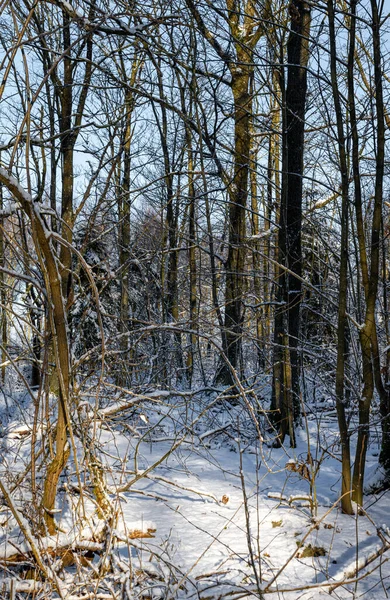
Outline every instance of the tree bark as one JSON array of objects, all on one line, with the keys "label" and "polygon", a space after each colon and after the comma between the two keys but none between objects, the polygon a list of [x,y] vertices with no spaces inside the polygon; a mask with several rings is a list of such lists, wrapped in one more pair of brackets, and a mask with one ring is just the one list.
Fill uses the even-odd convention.
[{"label": "tree bark", "polygon": [[[299,424],[301,412],[300,376],[301,370],[301,361],[299,350],[302,291],[302,260],[301,243],[303,187],[305,110],[307,89],[307,66],[309,58],[309,43],[311,16],[309,3],[299,0],[292,0],[289,7],[291,22],[287,46],[287,86],[285,86],[283,73],[280,78],[283,110],[282,157],[282,186],[278,241],[278,261],[280,265],[276,301],[279,306],[275,313],[274,340],[275,345],[274,358],[273,387],[271,405],[273,413],[272,419],[278,430],[278,443],[282,443],[287,432],[289,432],[291,445],[295,446],[294,424]],[[289,270],[288,275],[283,267]]]},{"label": "tree bark", "polygon": [[286,248],[287,252],[287,265],[291,272],[288,275],[288,327],[291,369],[291,387],[294,422],[299,423],[301,411],[300,377],[301,361],[298,347],[300,336],[301,304],[302,296],[302,257],[301,242],[302,220],[303,177],[305,110],[307,87],[307,67],[309,56],[309,43],[311,16],[309,3],[299,0],[293,0],[290,4],[291,29],[287,45],[288,75],[286,93],[286,123],[287,165],[282,168],[287,168]]},{"label": "tree bark", "polygon": [[336,390],[336,407],[338,420],[342,457],[342,476],[341,505],[344,513],[353,514],[351,499],[351,468],[349,435],[345,409],[345,370],[347,339],[347,328],[346,324],[347,306],[348,272],[348,224],[349,202],[349,185],[345,135],[344,130],[344,123],[337,77],[337,58],[335,24],[333,0],[328,0],[328,15],[330,48],[331,80],[333,99],[335,108],[337,128],[337,137],[339,165],[341,177],[341,195],[342,199],[341,218],[340,264],[339,279],[338,323],[337,334],[337,341]]},{"label": "tree bark", "polygon": [[69,446],[67,440],[70,394],[70,375],[68,334],[66,320],[66,311],[62,293],[62,280],[57,267],[57,262],[50,239],[50,233],[39,211],[39,204],[35,204],[30,195],[23,190],[15,178],[8,174],[5,169],[0,168],[0,181],[19,202],[23,210],[30,220],[34,244],[45,280],[45,285],[48,295],[48,302],[56,370],[60,388],[56,432],[56,441],[55,454],[48,468],[44,484],[42,503],[44,510],[44,518],[49,534],[54,534],[56,529],[54,518],[51,512],[54,508],[59,477],[69,457]]},{"label": "tree bark", "polygon": [[[363,499],[365,460],[368,445],[370,408],[374,391],[374,369],[372,351],[372,342],[376,326],[375,319],[375,309],[377,298],[380,267],[380,237],[382,217],[385,129],[380,44],[380,20],[376,0],[371,0],[374,73],[376,94],[375,95],[377,141],[376,148],[376,168],[373,219],[372,217],[370,252],[371,256],[370,273],[366,298],[366,311],[364,324],[360,332],[360,341],[362,353],[363,369],[363,391],[359,406],[359,427],[353,476],[353,499],[359,504],[363,504]],[[388,400],[384,403],[382,399],[381,403],[382,421],[382,450],[380,460],[382,464],[386,464],[389,459],[384,451],[387,447],[390,451],[390,443],[388,439],[389,417],[388,410]]]}]

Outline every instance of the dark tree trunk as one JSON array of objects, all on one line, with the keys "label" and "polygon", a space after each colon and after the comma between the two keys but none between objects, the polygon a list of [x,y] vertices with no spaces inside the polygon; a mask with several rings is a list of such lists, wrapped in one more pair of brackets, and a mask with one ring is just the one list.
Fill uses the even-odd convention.
[{"label": "dark tree trunk", "polygon": [[275,347],[272,404],[271,408],[275,411],[273,421],[279,431],[279,441],[283,442],[286,433],[289,432],[291,445],[295,445],[294,423],[299,423],[301,411],[300,382],[301,361],[298,346],[300,335],[300,310],[302,294],[302,263],[301,240],[302,218],[304,140],[305,110],[307,87],[307,67],[309,55],[309,41],[311,17],[309,5],[302,0],[292,0],[290,4],[291,27],[287,45],[287,84],[283,100],[282,171],[282,185],[278,245],[278,260],[280,264],[278,282],[277,301],[280,305],[275,314]]},{"label": "dark tree trunk", "polygon": [[288,275],[288,327],[291,369],[291,379],[294,422],[299,422],[301,410],[300,387],[300,358],[298,348],[300,333],[302,286],[302,263],[301,240],[302,218],[303,172],[305,110],[307,87],[307,67],[309,55],[309,46],[310,24],[311,18],[309,5],[305,2],[300,0],[293,0],[290,5],[291,29],[287,45],[288,75],[286,93],[286,133],[287,155],[287,197],[286,220],[287,265],[290,271]]}]

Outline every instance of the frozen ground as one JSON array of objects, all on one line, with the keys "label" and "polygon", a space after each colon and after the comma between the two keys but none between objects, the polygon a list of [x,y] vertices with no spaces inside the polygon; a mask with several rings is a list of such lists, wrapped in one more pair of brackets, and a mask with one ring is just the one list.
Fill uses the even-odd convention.
[{"label": "frozen ground", "polygon": [[[260,419],[264,440],[260,440],[250,412],[245,408],[215,401],[215,395],[171,396],[157,393],[149,401],[127,398],[111,400],[99,414],[96,428],[90,423],[87,440],[97,448],[107,477],[108,491],[117,516],[112,528],[106,531],[104,551],[112,557],[110,568],[102,575],[102,551],[90,558],[92,565],[58,571],[65,598],[154,598],[203,599],[256,597],[293,599],[325,598],[388,598],[390,587],[387,543],[390,524],[389,492],[366,496],[365,514],[346,516],[339,512],[340,469],[337,427],[331,405],[320,405],[307,415],[307,427],[299,432],[297,448],[272,449],[267,445],[269,433]],[[31,413],[26,409],[24,413],[24,431],[15,431],[15,427],[22,424],[18,410],[2,432],[2,474],[11,484],[29,461],[31,442],[26,424],[31,426]],[[64,476],[58,502],[59,539],[78,535],[76,508],[79,501],[76,479],[71,462]],[[5,507],[2,512],[2,553],[21,546],[23,537]],[[373,435],[367,463],[368,478],[373,477],[377,466],[378,448]],[[16,504],[28,514],[29,477],[24,480],[24,498],[14,492]],[[88,476],[82,472],[87,514],[94,506],[88,496]],[[56,593],[42,588],[35,598],[56,598]],[[130,533],[143,531],[154,537],[133,539]],[[80,414],[80,423],[92,417],[85,405]],[[6,581],[20,576],[4,567]],[[80,447],[79,458],[82,463],[83,453]],[[127,403],[126,411],[118,408]],[[347,579],[349,584],[336,585]]]}]

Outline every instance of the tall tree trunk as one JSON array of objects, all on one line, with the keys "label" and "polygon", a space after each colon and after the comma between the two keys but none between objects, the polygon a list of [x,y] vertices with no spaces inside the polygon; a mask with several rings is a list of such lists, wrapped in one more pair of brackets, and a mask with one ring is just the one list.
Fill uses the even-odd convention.
[{"label": "tall tree trunk", "polygon": [[[162,149],[164,164],[164,174],[166,198],[165,197],[166,219],[166,238],[168,245],[168,258],[167,262],[166,273],[164,264],[162,265],[164,279],[166,283],[165,299],[166,319],[171,322],[177,322],[179,318],[178,271],[179,257],[178,246],[178,211],[175,204],[174,181],[174,175],[172,171],[171,157],[168,142],[168,121],[167,110],[164,102],[165,98],[163,75],[159,59],[156,63],[159,93],[162,102],[160,107],[161,111],[161,123],[158,124]],[[180,381],[185,374],[182,346],[182,339],[180,331],[175,331],[172,336],[174,345],[173,352],[175,359],[177,374],[177,380]]]},{"label": "tall tree trunk", "polygon": [[[120,277],[120,322],[119,327],[120,333],[125,334],[129,332],[129,316],[130,306],[129,273],[131,230],[131,198],[130,194],[131,184],[131,144],[133,132],[133,114],[135,106],[135,98],[134,89],[139,75],[143,66],[143,54],[137,47],[132,61],[130,75],[128,79],[129,85],[125,94],[124,111],[124,133],[122,145],[123,151],[123,169],[118,196],[118,206],[119,228],[118,234]],[[133,359],[129,335],[122,335],[120,344],[122,355],[122,363],[118,374],[120,386],[130,383]],[[121,72],[123,79],[126,80],[126,66],[120,53]]]},{"label": "tall tree trunk", "polygon": [[[390,351],[386,350],[386,360],[384,369],[385,373],[384,378],[384,391],[386,395],[384,399],[381,399],[380,409],[382,420],[382,436],[381,451],[379,460],[385,471],[385,476],[388,483],[390,476],[390,401],[389,397],[390,393],[390,384],[389,380],[390,370]],[[386,337],[386,348],[389,348],[390,344],[389,311],[389,307],[387,285],[387,280],[385,254],[385,245],[383,242],[382,257],[382,270],[383,306]],[[382,238],[384,243],[384,235],[383,218],[382,221]]]},{"label": "tall tree trunk", "polygon": [[[368,293],[366,297],[366,310],[364,324],[359,333],[362,353],[363,369],[363,387],[362,398],[359,405],[359,426],[353,477],[353,499],[359,504],[363,504],[363,496],[365,463],[369,434],[369,420],[371,404],[374,391],[374,371],[372,351],[372,342],[376,325],[375,320],[375,310],[377,298],[380,266],[380,238],[382,215],[383,181],[384,169],[384,152],[385,134],[380,43],[380,20],[376,0],[371,0],[373,45],[374,72],[376,95],[375,96],[377,136],[376,155],[376,171],[374,197],[374,206],[371,229],[371,237],[370,252],[371,256],[370,273],[368,284]],[[381,405],[383,424],[383,440],[387,439],[387,421],[389,417],[382,400]],[[387,458],[384,454],[382,445],[381,460],[382,464],[387,463]]]},{"label": "tall tree trunk", "polygon": [[[123,171],[118,200],[119,236],[120,292],[120,323],[119,325],[120,333],[125,334],[128,332],[130,302],[129,287],[130,234],[130,188],[132,117],[133,105],[133,96],[132,92],[128,91],[125,98],[125,127],[123,143]],[[124,385],[128,383],[128,368],[130,341],[127,335],[122,335],[120,345],[122,353],[122,360],[119,373],[119,384]]]},{"label": "tall tree trunk", "polygon": [[192,141],[192,137],[190,129],[186,127],[187,137],[188,169],[188,185],[189,207],[188,242],[189,246],[188,255],[190,276],[189,303],[190,327],[191,331],[190,336],[190,346],[187,361],[188,380],[190,384],[193,379],[197,340],[196,330],[198,326],[197,321],[197,274],[196,251],[196,214],[194,177],[193,173],[194,167]]},{"label": "tall tree trunk", "polygon": [[[249,90],[250,74],[241,63],[239,67],[232,67],[232,89],[234,101],[234,176],[230,189],[228,219],[229,226],[228,241],[228,255],[226,263],[225,314],[224,324],[226,339],[226,345],[225,352],[231,366],[235,371],[239,367],[242,349],[243,319],[244,318],[242,301],[245,289],[245,265],[246,249],[244,244],[246,233],[246,215],[248,192],[250,154],[251,150],[250,135],[250,121],[252,110],[252,100]],[[233,383],[229,367],[225,364],[219,374],[218,381],[229,385]],[[247,62],[248,57],[244,57]]]},{"label": "tall tree trunk", "polygon": [[337,138],[341,179],[341,195],[342,199],[341,220],[341,236],[338,313],[337,345],[336,388],[336,405],[342,453],[342,474],[341,505],[344,513],[353,514],[351,499],[351,469],[349,435],[345,409],[345,371],[347,336],[346,316],[347,312],[348,262],[348,236],[349,190],[348,169],[343,117],[337,75],[337,58],[335,24],[333,0],[328,0],[328,11],[332,92],[335,109],[337,128]]},{"label": "tall tree trunk", "polygon": [[[250,158],[250,189],[251,209],[250,213],[251,219],[251,232],[252,236],[258,236],[260,231],[258,188],[257,163],[257,145],[254,134],[255,128],[254,116],[252,113],[250,124],[250,139],[251,143]],[[266,272],[262,270],[261,247],[262,243],[260,239],[255,239],[253,243],[252,260],[254,297],[256,305],[260,305],[262,298],[265,304],[265,295],[262,293],[265,287],[261,281],[261,272],[264,282],[266,279]],[[257,360],[259,368],[264,370],[265,364],[265,344],[267,337],[267,321],[265,318],[265,310],[261,309],[257,306],[255,310]],[[250,86],[250,93],[253,98],[254,91],[254,82],[252,76]],[[263,261],[264,266],[268,267],[268,261]]]},{"label": "tall tree trunk", "polygon": [[302,291],[302,260],[301,241],[302,219],[303,177],[305,110],[307,87],[307,67],[309,56],[309,42],[311,19],[310,6],[307,2],[300,0],[292,0],[289,7],[291,19],[291,29],[287,44],[288,75],[286,93],[286,125],[287,163],[283,167],[287,172],[286,242],[287,248],[287,265],[290,271],[287,278],[288,294],[288,328],[291,368],[291,379],[294,423],[298,423],[301,413],[300,380],[300,366],[301,360],[298,348],[300,336],[301,307]]},{"label": "tall tree trunk", "polygon": [[[253,0],[249,0],[241,7],[227,0],[228,23],[231,39],[235,52],[235,56],[224,49],[213,33],[208,30],[193,0],[185,1],[202,35],[214,49],[230,72],[233,101],[234,140],[233,151],[233,177],[229,178],[225,172],[224,182],[227,186],[227,193],[229,202],[228,217],[228,254],[226,264],[224,331],[222,339],[224,353],[228,360],[229,365],[222,361],[217,371],[215,381],[223,385],[233,385],[234,379],[231,372],[231,367],[235,372],[241,363],[244,313],[243,306],[243,298],[245,290],[245,266],[246,250],[245,245],[246,219],[251,151],[251,135],[250,124],[253,103],[250,85],[254,68],[254,49],[264,31],[263,23],[259,24],[259,12],[257,4]],[[267,1],[262,9],[262,16],[268,15],[269,5]]]},{"label": "tall tree trunk", "polygon": [[[1,380],[3,384],[5,383],[6,373],[7,351],[8,336],[7,333],[8,329],[7,324],[7,313],[6,309],[7,301],[7,296],[5,282],[5,275],[3,271],[0,271],[0,290],[1,312],[0,329],[1,327]],[[0,221],[0,267],[5,268],[5,247],[4,224],[4,220],[1,216]],[[0,211],[3,211],[3,185],[0,183]]]},{"label": "tall tree trunk", "polygon": [[[360,262],[365,301],[367,305],[370,292],[370,277],[365,237],[365,229],[362,204],[362,194],[359,163],[359,141],[355,101],[354,70],[356,55],[355,47],[356,29],[356,12],[357,0],[352,0],[350,9],[351,19],[351,39],[349,59],[348,82],[348,96],[352,141],[352,161],[355,192],[355,206]],[[382,378],[379,345],[375,318],[372,325],[371,354],[374,383],[380,399],[380,407],[382,419],[382,449],[379,461],[385,466],[385,455],[389,457],[386,470],[390,469],[390,424],[389,420],[390,404],[389,391],[384,384]],[[384,135],[379,132],[384,125],[384,121],[382,127],[378,124],[378,139]],[[376,86],[377,93],[382,94],[382,86],[380,80],[378,90]],[[362,64],[357,61],[360,74],[362,74]],[[381,99],[377,97],[377,102],[382,103]],[[381,141],[377,150],[380,152]],[[374,51],[374,64],[376,60]],[[382,110],[384,119],[384,106]],[[381,114],[381,109],[377,115]],[[380,47],[380,38],[378,42]],[[384,449],[387,444],[387,450]]]},{"label": "tall tree trunk", "polygon": [[[209,199],[208,182],[206,174],[207,172],[204,155],[204,149],[201,136],[199,142],[199,155],[200,169],[202,181],[202,188],[201,193],[204,199],[205,213],[207,229],[207,236],[209,253],[211,285],[211,296],[212,304],[218,323],[222,344],[222,349],[225,350],[227,346],[222,310],[218,294],[218,275],[217,258],[215,252],[215,248],[212,223],[211,210]],[[196,85],[196,79],[193,80],[194,88],[195,114],[196,118],[197,129],[200,133],[202,130],[202,123],[200,113],[199,115],[198,89]]]},{"label": "tall tree trunk", "polygon": [[[289,7],[291,23],[287,46],[287,85],[284,92],[284,78],[282,73],[280,79],[282,95],[283,117],[282,150],[282,186],[278,241],[278,261],[280,265],[276,298],[278,306],[275,314],[274,341],[275,345],[274,358],[273,388],[271,406],[273,413],[272,419],[278,430],[278,442],[283,442],[285,435],[289,432],[291,446],[295,445],[294,423],[299,423],[301,411],[300,382],[300,362],[299,349],[302,285],[301,281],[302,273],[301,231],[302,227],[303,169],[305,110],[307,87],[307,67],[309,56],[309,42],[311,19],[310,7],[305,1],[292,0]],[[287,267],[288,273],[282,267]],[[288,341],[288,348],[284,347]]]},{"label": "tall tree trunk", "polygon": [[[75,138],[72,129],[73,91],[73,71],[72,60],[70,54],[71,50],[70,21],[66,11],[63,14],[63,40],[64,54],[63,67],[64,71],[63,84],[61,91],[61,112],[60,123],[61,143],[60,148],[61,152],[62,166],[61,170],[62,182],[61,215],[62,220],[61,235],[68,243],[72,244],[74,219],[73,208],[73,159]],[[70,298],[72,283],[72,257],[70,248],[65,245],[61,245],[60,253],[61,269],[62,291],[64,298]]]},{"label": "tall tree trunk", "polygon": [[[373,43],[373,52],[375,87],[376,93],[375,97],[377,128],[377,143],[376,160],[375,199],[371,242],[372,248],[371,271],[370,291],[375,298],[373,302],[373,312],[375,307],[379,279],[380,261],[380,236],[383,222],[382,211],[383,187],[385,152],[385,113],[383,95],[381,47],[381,34],[380,29],[381,21],[376,0],[371,0]],[[373,317],[373,357],[375,382],[380,396],[380,409],[382,420],[382,438],[380,458],[380,464],[385,468],[387,480],[390,476],[390,390],[384,388],[381,376],[378,345],[376,332],[375,313]]]},{"label": "tall tree trunk", "polygon": [[[262,268],[263,278],[263,297],[264,305],[262,330],[264,339],[269,343],[271,336],[271,281],[277,281],[279,272],[276,264],[273,272],[269,259],[273,258],[277,263],[278,255],[271,257],[271,240],[270,233],[273,210],[275,210],[275,221],[279,224],[280,212],[280,138],[281,104],[280,76],[274,67],[272,77],[273,87],[270,99],[271,121],[271,130],[269,138],[268,147],[267,184],[267,193],[264,199],[263,214],[264,212],[264,229],[265,235],[264,239]],[[269,358],[269,352],[265,347],[263,351],[264,359]],[[277,252],[277,232],[276,237],[275,249]],[[280,62],[279,59],[274,58],[275,62]]]},{"label": "tall tree trunk", "polygon": [[[290,434],[290,445],[295,446],[294,431],[288,428],[291,421],[289,417],[292,413],[291,390],[287,376],[289,358],[287,333],[288,329],[288,315],[286,308],[288,304],[287,285],[287,276],[285,271],[287,252],[287,175],[286,169],[282,167],[280,203],[279,207],[277,261],[275,272],[276,289],[275,298],[276,306],[274,318],[273,380],[271,402],[271,412],[270,419],[276,429],[278,435],[274,445],[283,444],[286,434]],[[286,105],[286,92],[284,70],[282,70],[279,80],[281,93],[282,111],[282,166],[287,164]],[[281,52],[281,62],[283,65],[283,52]]]},{"label": "tall tree trunk", "polygon": [[70,376],[68,335],[66,321],[66,311],[62,293],[62,281],[57,266],[57,262],[43,218],[39,211],[39,204],[36,206],[30,195],[25,192],[14,178],[7,173],[4,169],[0,168],[0,183],[3,183],[19,202],[22,208],[30,220],[34,244],[39,258],[48,296],[49,313],[56,369],[60,388],[56,429],[56,440],[55,453],[48,467],[44,485],[42,503],[46,525],[49,533],[54,534],[56,529],[52,512],[54,508],[58,482],[61,473],[68,459],[70,451],[67,439],[67,432],[69,420]]}]

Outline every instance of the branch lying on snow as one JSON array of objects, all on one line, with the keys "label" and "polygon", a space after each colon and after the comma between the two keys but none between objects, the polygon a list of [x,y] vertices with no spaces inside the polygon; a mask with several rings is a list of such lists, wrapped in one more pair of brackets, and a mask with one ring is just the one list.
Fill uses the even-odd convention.
[{"label": "branch lying on snow", "polygon": [[[119,413],[124,412],[143,402],[148,402],[161,403],[162,399],[170,397],[172,393],[168,391],[157,391],[151,392],[147,395],[136,394],[128,390],[123,390],[132,398],[130,401],[118,400],[109,404],[106,408],[102,408],[96,411],[91,406],[88,401],[80,402],[78,408],[85,411],[86,416],[94,419],[98,418],[103,419],[107,417],[111,417]],[[84,396],[90,397],[90,395],[81,395]]]},{"label": "branch lying on snow", "polygon": [[214,501],[219,504],[219,500],[217,499],[215,495],[189,488],[181,485],[164,477],[155,475],[147,475],[146,477],[151,480],[159,481],[166,484],[191,493],[198,495],[202,497],[206,497],[210,498]]},{"label": "branch lying on snow", "polygon": [[309,502],[310,506],[312,505],[313,501],[312,497],[309,495],[302,494],[296,495],[291,495],[288,497],[280,493],[269,492],[268,494],[268,498],[278,500],[281,502],[285,502],[289,505],[290,505],[295,502],[300,501],[305,501]]},{"label": "branch lying on snow", "polygon": [[[11,511],[23,534],[26,541],[25,543],[30,550],[35,560],[38,567],[45,579],[53,585],[61,599],[64,599],[64,594],[62,588],[62,583],[58,578],[55,572],[51,568],[51,567],[43,562],[41,550],[39,546],[39,542],[33,535],[28,522],[20,512],[16,506],[6,484],[0,478],[0,489],[4,497],[6,503]],[[11,544],[9,538],[8,538],[3,547],[5,554],[10,551]]]},{"label": "branch lying on snow", "polygon": [[[150,523],[149,527],[145,527],[144,523],[140,523],[139,529],[135,529],[126,531],[120,531],[117,529],[113,530],[112,533],[115,538],[120,541],[126,543],[133,540],[149,538],[154,538],[155,536],[153,535],[156,531],[154,523]],[[146,528],[146,532],[144,531]]]},{"label": "branch lying on snow", "polygon": [[[68,539],[60,539],[56,536],[51,536],[34,541],[42,546],[42,550],[47,554],[54,556],[61,556],[71,551],[99,552],[105,548],[103,543],[90,540],[85,540],[71,541]],[[16,540],[9,540],[0,546],[0,564],[25,562],[33,554],[29,545],[25,543],[16,544]]]},{"label": "branch lying on snow", "polygon": [[118,401],[112,404],[105,408],[98,411],[98,416],[103,418],[109,416],[113,416],[113,415],[126,410],[133,407],[141,402],[147,402],[147,401],[159,403],[163,398],[168,398],[171,394],[171,392],[165,391],[156,391],[146,395],[135,395],[130,402],[124,402]]},{"label": "branch lying on snow", "polygon": [[[384,531],[383,528],[377,525],[363,507],[358,507],[361,511],[370,522],[375,527],[377,535],[380,540],[382,545],[374,550],[371,554],[367,554],[359,559],[357,563],[354,561],[349,568],[348,568],[341,573],[341,583],[337,582],[330,589],[330,593],[339,586],[344,584],[343,580],[354,577],[356,577],[359,572],[384,554],[388,550],[390,549],[390,540],[387,532]],[[381,563],[388,561],[388,558]],[[367,572],[364,577],[368,574]]]},{"label": "branch lying on snow", "polygon": [[[79,532],[66,533],[60,532],[56,535],[43,537],[38,539],[33,536],[30,530],[25,542],[19,543],[17,539],[12,539],[8,536],[6,541],[0,544],[0,564],[23,562],[27,559],[33,556],[44,575],[50,575],[51,569],[46,566],[42,563],[42,555],[62,556],[70,552],[80,551],[81,552],[102,552],[105,548],[105,544],[103,539],[106,534],[106,523],[100,520],[98,524],[95,528],[86,527]],[[154,523],[138,521],[133,523],[128,524],[126,530],[126,539],[129,540],[153,537],[153,533],[156,531]]]},{"label": "branch lying on snow", "polygon": [[[310,584],[294,587],[290,587],[287,585],[281,585],[274,588],[263,587],[267,594],[272,593],[301,592],[307,590],[319,590],[327,588],[330,593],[339,587],[354,584],[376,571],[379,567],[379,565],[375,566],[375,567],[359,576],[360,571],[366,566],[371,563],[383,553],[376,552],[368,558],[363,565],[361,564],[354,568],[354,572],[344,573],[343,578],[336,582],[327,582]],[[381,562],[381,566],[390,559],[388,558]],[[257,591],[256,587],[253,591]]]},{"label": "branch lying on snow", "polygon": [[[6,484],[0,479],[0,489],[7,505],[11,511],[25,538],[26,544],[33,555],[36,562],[43,575],[48,579],[52,579],[51,569],[44,564],[42,560],[41,553],[37,545],[38,541],[33,535],[28,522],[19,511],[15,504]],[[3,551],[6,557],[11,550],[9,540],[3,545]]]},{"label": "branch lying on snow", "polygon": [[117,594],[113,593],[97,593],[94,591],[89,593],[81,595],[71,595],[67,596],[67,600],[114,600],[117,598],[119,599],[119,591]]},{"label": "branch lying on snow", "polygon": [[[119,389],[121,393],[131,397],[130,401],[120,400],[112,402],[105,408],[99,409],[96,416],[102,418],[115,415],[120,412],[130,409],[134,406],[143,402],[148,402],[161,403],[161,400],[176,396],[179,397],[193,397],[206,391],[219,393],[221,390],[210,387],[200,388],[194,391],[189,392],[185,392],[174,390],[156,390],[142,394],[133,392],[124,388],[119,388],[107,383],[105,385]],[[90,398],[90,394],[81,394],[81,397]],[[86,404],[88,408],[88,400],[84,404],[80,403],[80,407]],[[90,414],[95,416],[93,410],[91,409]],[[205,437],[210,434],[204,434]]]},{"label": "branch lying on snow", "polygon": [[[309,584],[305,586],[298,586],[294,587],[279,585],[273,587],[273,585],[289,563],[298,554],[298,547],[279,570],[268,583],[264,583],[261,591],[265,593],[272,593],[295,592],[307,590],[327,588],[331,592],[337,588],[343,586],[353,584],[369,575],[379,568],[379,565],[361,575],[358,574],[366,567],[372,563],[390,549],[390,541],[385,535],[382,529],[376,525],[365,511],[363,511],[365,515],[376,527],[378,536],[382,543],[381,547],[376,547],[372,553],[362,557],[358,564],[354,563],[351,567],[342,570],[333,577],[333,581]],[[312,532],[315,527],[326,518],[329,513],[334,509],[338,502],[337,500],[330,508],[316,523],[311,526],[301,541],[304,542]],[[230,594],[225,596],[242,595],[242,591]],[[282,498],[282,494],[276,494],[272,497]],[[380,563],[382,564],[390,560],[388,557]],[[253,591],[258,591],[258,587],[253,587]]]},{"label": "branch lying on snow", "polygon": [[[382,546],[381,548],[377,549],[371,554],[358,561],[358,565],[353,567],[349,570],[343,572],[341,579],[329,587],[329,591],[332,592],[337,588],[346,584],[348,579],[352,579],[356,580],[358,573],[373,562],[378,558],[382,556],[390,547],[389,543],[387,546]],[[376,570],[378,567],[377,565],[375,568],[364,574],[359,578],[361,579],[365,577]],[[388,558],[381,562],[381,565],[389,560]]]},{"label": "branch lying on snow", "polygon": [[[46,584],[42,582],[31,579],[20,581],[14,578],[4,578],[0,580],[0,594],[9,594],[12,598],[12,593],[20,593],[35,594],[41,591],[43,591],[46,586]],[[3,595],[0,597],[4,597]]]},{"label": "branch lying on snow", "polygon": [[232,426],[232,423],[229,423],[224,426],[216,428],[212,430],[207,431],[203,433],[198,436],[200,441],[202,441],[206,438],[214,435],[221,432],[225,431]]},{"label": "branch lying on snow", "polygon": [[[332,582],[315,583],[293,587],[288,585],[279,585],[275,587],[269,587],[266,581],[260,588],[254,585],[244,587],[228,581],[226,584],[222,581],[218,581],[218,591],[215,595],[207,594],[207,600],[218,600],[223,597],[235,600],[256,596],[260,593],[273,594],[279,594],[298,592],[303,592],[309,590],[326,590],[330,593],[338,587],[355,584],[376,571],[379,567],[377,566],[363,574],[359,576],[359,573],[368,563],[356,569],[353,576],[350,572],[350,578],[345,574],[343,579],[336,583]],[[198,596],[203,598],[202,592],[210,591],[210,584],[206,584],[198,589]],[[380,564],[382,565],[390,559],[386,559]],[[226,585],[226,588],[221,596],[221,591]],[[201,579],[202,575],[195,579]],[[378,556],[372,559],[378,558]]]}]

